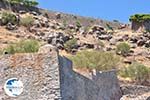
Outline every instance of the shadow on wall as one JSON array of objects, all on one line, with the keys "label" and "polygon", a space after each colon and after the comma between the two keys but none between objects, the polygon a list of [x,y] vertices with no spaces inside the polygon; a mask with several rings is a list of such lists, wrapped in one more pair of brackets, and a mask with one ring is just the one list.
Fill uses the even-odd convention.
[{"label": "shadow on wall", "polygon": [[116,72],[115,71],[101,72],[96,72],[91,74],[91,79],[84,76],[74,71],[73,72],[72,66],[72,62],[68,59],[64,57],[59,57],[60,67],[60,78],[61,94],[62,100],[120,100],[120,99],[122,95],[119,84],[118,85],[118,80],[116,76]]}]

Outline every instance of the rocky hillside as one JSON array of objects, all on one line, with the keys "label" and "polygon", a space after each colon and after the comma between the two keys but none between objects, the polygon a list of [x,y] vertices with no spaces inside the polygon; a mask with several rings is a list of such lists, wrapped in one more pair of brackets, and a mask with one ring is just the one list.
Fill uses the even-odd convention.
[{"label": "rocky hillside", "polygon": [[[0,36],[1,54],[7,54],[14,49],[4,49],[13,44],[21,40],[28,39],[33,39],[39,41],[40,45],[47,44],[51,44],[55,46],[59,49],[61,55],[69,57],[78,54],[78,52],[86,50],[94,50],[100,52],[110,52],[114,55],[120,57],[119,64],[115,68],[120,71],[125,68],[135,68],[133,69],[129,69],[129,72],[125,75],[118,75],[120,80],[121,84],[127,84],[125,83],[134,84],[138,84],[143,85],[150,86],[150,77],[149,73],[150,63],[150,33],[146,31],[144,32],[136,32],[131,30],[129,25],[122,24],[118,22],[111,22],[98,19],[89,18],[61,13],[39,9],[35,7],[30,7],[28,8],[23,6],[17,5],[11,5],[11,9],[8,5],[1,1],[0,2]],[[76,68],[81,64],[78,64],[74,69],[82,74],[86,74],[88,72],[86,66],[83,66],[86,68]],[[139,95],[147,94],[147,98],[149,96],[150,90],[146,90]],[[131,76],[129,78],[125,78],[121,76]],[[106,61],[104,64],[108,65],[107,60],[103,60]],[[128,75],[130,72],[135,74]],[[115,65],[116,62],[110,62]],[[130,94],[130,92],[127,92],[126,95]],[[138,61],[138,64],[133,64]],[[139,100],[146,100],[144,99],[136,99]],[[125,100],[131,100],[129,99],[122,99]],[[133,90],[130,87],[129,90]],[[108,59],[111,60],[109,57],[108,55]],[[92,56],[97,56],[93,54]],[[136,74],[136,72],[140,74]],[[105,54],[104,57],[105,59]],[[122,86],[125,87],[127,86]]]}]

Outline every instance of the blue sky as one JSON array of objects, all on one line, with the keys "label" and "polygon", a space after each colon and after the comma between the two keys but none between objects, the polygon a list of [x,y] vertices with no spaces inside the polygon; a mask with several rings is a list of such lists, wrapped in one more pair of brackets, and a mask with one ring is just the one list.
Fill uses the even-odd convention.
[{"label": "blue sky", "polygon": [[116,19],[122,22],[128,22],[128,19],[130,15],[137,13],[150,13],[150,1],[146,0],[36,0],[41,4],[39,5],[41,8],[45,8],[45,9],[57,11],[64,12],[77,15],[86,16],[97,18],[105,19],[106,20],[111,20],[109,21]]}]

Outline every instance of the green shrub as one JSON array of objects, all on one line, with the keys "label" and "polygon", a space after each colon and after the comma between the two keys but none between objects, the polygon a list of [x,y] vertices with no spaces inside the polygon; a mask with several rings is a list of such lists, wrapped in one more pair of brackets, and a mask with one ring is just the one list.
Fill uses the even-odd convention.
[{"label": "green shrub", "polygon": [[20,41],[17,43],[9,45],[8,47],[3,50],[9,54],[20,53],[27,53],[38,52],[39,46],[39,45],[38,41],[34,40],[24,40]]},{"label": "green shrub", "polygon": [[6,12],[7,11],[3,11],[0,15],[1,19],[0,20],[1,20],[1,24],[4,25],[8,24],[9,23],[13,24],[17,24],[17,20],[16,16],[12,13],[8,11]]},{"label": "green shrub", "polygon": [[123,77],[128,77],[132,79],[134,81],[139,82],[137,83],[142,83],[147,81],[150,80],[150,68],[147,67],[142,64],[135,62],[133,63],[126,68],[124,68],[124,69],[120,71],[120,75]]},{"label": "green shrub", "polygon": [[106,25],[108,30],[114,31],[113,27],[111,25],[107,24]]},{"label": "green shrub", "polygon": [[8,47],[3,50],[4,51],[8,53],[9,54],[14,54],[16,52],[15,48],[16,50],[16,45],[9,45]]},{"label": "green shrub", "polygon": [[98,71],[103,70],[110,70],[116,68],[116,67],[119,63],[120,60],[119,57],[109,52],[92,51],[91,51],[83,51],[79,52],[75,55],[69,58],[73,61],[73,62],[76,67],[81,68],[86,68],[90,70],[93,69],[100,70]]},{"label": "green shrub", "polygon": [[126,56],[130,51],[130,47],[127,43],[123,42],[123,43],[118,44],[116,50],[116,52],[124,56]]},{"label": "green shrub", "polygon": [[150,14],[137,14],[130,16],[129,20],[132,21],[139,22],[139,23],[150,20]]},{"label": "green shrub", "polygon": [[90,28],[90,26],[86,26],[85,28],[84,26],[84,31],[87,32],[89,32]]},{"label": "green shrub", "polygon": [[90,19],[90,23],[94,23],[95,20],[94,19]]},{"label": "green shrub", "polygon": [[27,27],[32,25],[34,21],[34,20],[32,16],[27,16],[22,18],[21,17],[20,24]]},{"label": "green shrub", "polygon": [[71,49],[75,48],[73,47],[77,45],[77,39],[74,38],[68,41],[64,44],[65,49],[70,52],[71,50]]},{"label": "green shrub", "polygon": [[81,27],[82,26],[80,22],[81,21],[76,21],[76,25],[77,27]]}]

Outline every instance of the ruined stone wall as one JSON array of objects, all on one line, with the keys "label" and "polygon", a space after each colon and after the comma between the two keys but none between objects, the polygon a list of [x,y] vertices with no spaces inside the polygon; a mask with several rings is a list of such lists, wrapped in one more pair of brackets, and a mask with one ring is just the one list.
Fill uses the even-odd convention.
[{"label": "ruined stone wall", "polygon": [[[0,96],[0,100],[60,100],[60,87],[59,70],[58,57],[56,52],[52,52],[54,53],[42,54],[23,54],[9,55],[5,55],[0,57]],[[23,82],[24,86],[23,92],[20,96],[13,98],[15,97],[10,97],[6,95],[3,89],[3,87],[7,79],[9,79],[10,78],[17,78]]]},{"label": "ruined stone wall", "polygon": [[147,31],[145,30],[149,31],[150,29],[150,21],[146,21],[142,23],[137,22],[133,21],[132,24],[131,29],[135,31],[140,31],[138,32]]},{"label": "ruined stone wall", "polygon": [[[0,100],[119,100],[121,97],[121,93],[115,71],[101,72],[96,72],[89,75],[92,77],[86,77],[72,70],[72,62],[66,58],[64,57],[58,56],[57,51],[54,50],[56,49],[50,49],[48,48],[52,46],[46,46],[40,50],[39,49],[39,53],[31,54],[24,54],[6,55],[0,56]],[[9,97],[5,92],[3,88],[6,81],[7,80],[11,78],[17,78],[23,82],[24,86],[24,88],[22,94],[14,98],[15,97]],[[40,52],[44,52],[45,53],[40,53]],[[46,52],[48,51],[49,53]]]},{"label": "ruined stone wall", "polygon": [[145,30],[146,30],[150,31],[150,21],[145,21],[143,24]]},{"label": "ruined stone wall", "polygon": [[61,92],[62,100],[120,100],[121,96],[122,96],[116,75],[116,73],[115,71],[101,72],[96,72],[91,74],[91,77],[86,77],[72,70],[72,64],[69,60],[64,57],[59,57],[61,65],[60,75],[61,77]]}]

